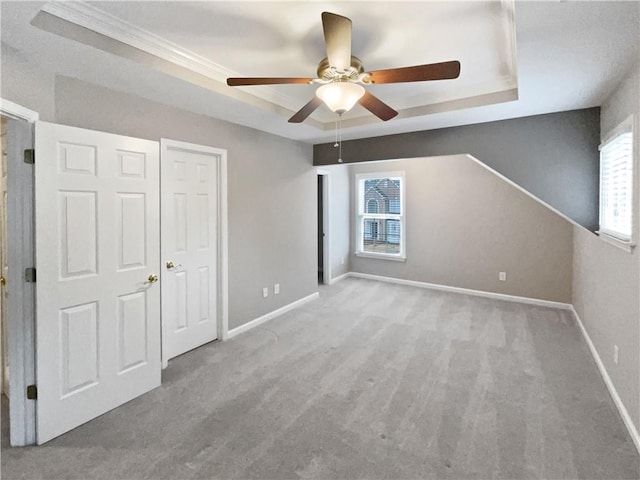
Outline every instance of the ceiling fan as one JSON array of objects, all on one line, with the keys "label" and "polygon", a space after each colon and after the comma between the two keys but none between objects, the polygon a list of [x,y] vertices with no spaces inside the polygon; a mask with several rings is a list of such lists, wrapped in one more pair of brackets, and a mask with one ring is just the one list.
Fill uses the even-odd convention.
[{"label": "ceiling fan", "polygon": [[324,102],[331,110],[341,115],[358,103],[385,122],[399,113],[362,87],[364,85],[454,79],[460,75],[460,62],[456,60],[452,61],[366,72],[360,59],[351,55],[352,22],[349,18],[328,12],[322,12],[323,29],[327,52],[327,57],[320,61],[317,70],[317,78],[275,77],[243,77],[227,78],[228,86],[240,86],[286,84],[320,84],[315,97],[305,105],[289,119],[289,123],[301,123]]}]

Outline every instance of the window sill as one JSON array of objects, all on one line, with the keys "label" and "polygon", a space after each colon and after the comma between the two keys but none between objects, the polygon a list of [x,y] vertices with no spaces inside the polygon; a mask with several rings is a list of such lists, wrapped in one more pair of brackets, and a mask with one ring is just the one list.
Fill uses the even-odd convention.
[{"label": "window sill", "polygon": [[357,252],[354,254],[358,257],[369,258],[384,260],[388,260],[402,262],[406,262],[406,257],[404,256],[376,253]]},{"label": "window sill", "polygon": [[635,248],[635,244],[630,241],[621,240],[606,233],[598,231],[597,233],[600,238],[607,243],[627,252],[628,253],[632,253],[633,249]]}]

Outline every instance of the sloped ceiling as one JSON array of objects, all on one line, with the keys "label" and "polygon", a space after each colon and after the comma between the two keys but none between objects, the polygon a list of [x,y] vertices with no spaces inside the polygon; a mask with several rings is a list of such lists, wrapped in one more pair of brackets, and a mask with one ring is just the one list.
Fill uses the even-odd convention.
[{"label": "sloped ceiling", "polygon": [[316,66],[325,54],[320,14],[330,10],[353,19],[353,54],[361,58],[367,71],[457,59],[462,65],[460,79],[366,87],[401,113],[397,118],[384,123],[358,105],[343,117],[343,137],[347,139],[460,125],[599,105],[621,78],[638,60],[639,2],[522,2],[502,1],[490,2],[51,2],[2,2],[2,41],[57,73],[67,75],[290,138],[316,143],[332,139],[335,115],[323,106],[302,125],[287,124],[287,118],[314,96],[316,85],[295,85],[232,88],[225,85],[226,76],[315,76]]}]

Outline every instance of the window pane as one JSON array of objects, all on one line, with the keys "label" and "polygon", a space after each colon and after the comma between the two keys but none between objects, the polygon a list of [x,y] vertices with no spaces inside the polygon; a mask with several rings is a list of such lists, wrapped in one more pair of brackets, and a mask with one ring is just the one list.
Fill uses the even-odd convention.
[{"label": "window pane", "polygon": [[363,236],[363,251],[369,253],[400,254],[400,244],[401,234],[400,221],[391,219],[378,219],[365,217],[364,221]]},{"label": "window pane", "polygon": [[[364,188],[362,193],[364,196],[362,205],[365,205],[365,213],[400,214],[400,178],[374,178],[364,180]],[[375,204],[378,210],[371,210]]]},{"label": "window pane", "polygon": [[630,239],[631,235],[633,174],[632,147],[632,135],[630,131],[616,137],[601,148],[600,194],[600,229],[624,239]]},{"label": "window pane", "polygon": [[404,183],[404,172],[388,172],[388,173],[356,175],[358,191],[357,196],[357,204],[359,225],[358,252],[364,253],[395,256],[404,256],[404,241],[403,237],[404,225],[402,198]]}]

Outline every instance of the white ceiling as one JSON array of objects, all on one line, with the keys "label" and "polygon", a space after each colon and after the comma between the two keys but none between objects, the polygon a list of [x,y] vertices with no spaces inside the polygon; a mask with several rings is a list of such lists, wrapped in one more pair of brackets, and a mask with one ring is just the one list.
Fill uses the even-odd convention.
[{"label": "white ceiling", "polygon": [[[638,60],[640,36],[640,2],[515,2],[421,2],[236,2],[88,2],[84,3],[2,2],[2,41],[21,56],[39,64],[44,69],[186,109],[310,143],[332,141],[334,116],[323,106],[303,124],[288,124],[287,119],[313,96],[316,87],[309,85],[229,88],[223,83],[227,76],[314,76],[318,62],[325,56],[320,13],[328,10],[353,20],[353,54],[361,58],[367,71],[457,59],[463,64],[459,80],[369,86],[370,91],[401,113],[398,117],[384,123],[359,106],[345,115],[343,138],[356,138],[468,124],[600,105],[612,89]],[[140,53],[140,49],[173,62],[158,62],[157,57]],[[139,49],[123,48],[123,43]],[[86,28],[80,30],[68,21]]]}]

